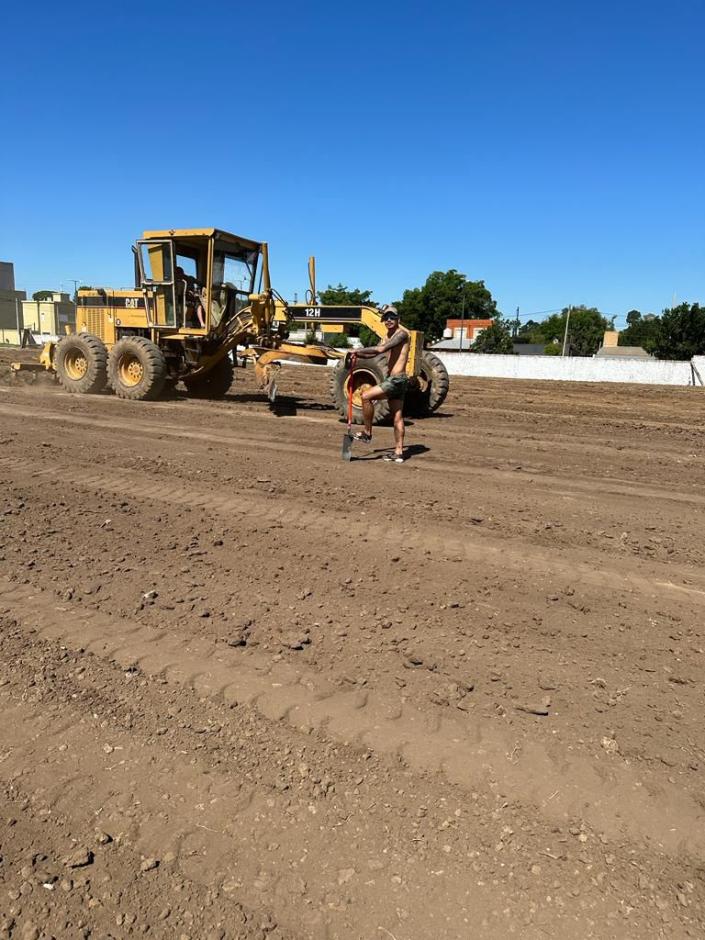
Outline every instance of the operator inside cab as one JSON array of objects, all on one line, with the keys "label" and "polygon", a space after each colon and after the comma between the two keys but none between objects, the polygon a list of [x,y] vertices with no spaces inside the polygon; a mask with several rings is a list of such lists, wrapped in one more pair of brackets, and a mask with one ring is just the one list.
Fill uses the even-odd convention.
[{"label": "operator inside cab", "polygon": [[202,294],[194,277],[185,274],[184,270],[180,265],[175,268],[176,275],[175,280],[176,304],[184,326],[205,329],[205,312]]}]

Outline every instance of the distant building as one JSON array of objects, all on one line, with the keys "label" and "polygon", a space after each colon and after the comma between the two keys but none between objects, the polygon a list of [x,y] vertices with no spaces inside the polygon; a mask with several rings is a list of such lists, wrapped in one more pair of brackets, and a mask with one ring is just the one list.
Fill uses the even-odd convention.
[{"label": "distant building", "polygon": [[604,346],[595,353],[595,358],[628,358],[649,359],[654,358],[651,354],[645,351],[642,347],[634,346]]},{"label": "distant building", "polygon": [[75,307],[68,293],[53,292],[50,298],[41,301],[27,300],[22,301],[22,315],[24,328],[39,334],[60,336],[66,334],[66,328],[74,329],[76,320]]},{"label": "distant building", "polygon": [[515,355],[530,356],[542,356],[546,355],[545,349],[547,344],[545,343],[521,343],[515,342],[513,345],[513,351]]},{"label": "distant building", "polygon": [[641,347],[635,346],[618,346],[619,331],[613,330],[609,330],[604,332],[603,343],[602,347],[596,352],[595,357],[600,358],[626,358],[649,359],[655,358]]},{"label": "distant building", "polygon": [[12,262],[0,261],[0,291],[15,291],[14,267]]},{"label": "distant building", "polygon": [[26,292],[15,290],[14,266],[12,262],[4,262],[0,263],[0,344],[19,345],[22,326],[22,312],[21,305],[26,297]]},{"label": "distant building", "polygon": [[447,319],[443,337],[439,343],[435,344],[433,348],[443,351],[467,351],[483,331],[493,324],[493,319],[466,319]]}]

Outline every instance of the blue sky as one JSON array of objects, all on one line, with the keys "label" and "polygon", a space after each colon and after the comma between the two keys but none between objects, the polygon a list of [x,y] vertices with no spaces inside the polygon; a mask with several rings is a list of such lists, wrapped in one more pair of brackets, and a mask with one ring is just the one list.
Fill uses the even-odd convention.
[{"label": "blue sky", "polygon": [[290,298],[306,289],[306,257],[317,255],[320,286],[332,281],[372,290],[379,301],[397,299],[404,288],[420,285],[432,270],[454,267],[485,281],[508,316],[520,305],[522,315],[584,302],[621,318],[627,310],[658,311],[673,298],[705,301],[705,69],[703,65],[704,5],[694,0],[603,2],[415,2],[296,3],[136,2],[15,4],[4,15],[4,31],[16,53],[0,61],[0,94],[4,136],[0,160],[0,258],[14,261],[19,288],[70,287],[70,278],[107,286],[131,286],[131,243],[143,229],[213,225],[270,242],[274,286]]}]

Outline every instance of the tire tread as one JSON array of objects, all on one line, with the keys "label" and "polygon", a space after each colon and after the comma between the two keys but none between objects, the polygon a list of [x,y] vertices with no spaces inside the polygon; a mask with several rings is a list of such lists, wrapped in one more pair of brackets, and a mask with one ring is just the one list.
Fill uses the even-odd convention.
[{"label": "tire tread", "polygon": [[[96,394],[102,391],[107,385],[107,366],[108,354],[105,345],[101,339],[93,334],[87,333],[77,333],[62,337],[57,344],[54,354],[54,366],[58,381],[67,392],[79,394]],[[88,368],[85,376],[79,380],[72,380],[66,372],[63,365],[65,354],[72,348],[79,347],[88,357]]]},{"label": "tire tread", "polygon": [[[163,389],[167,376],[167,367],[164,355],[157,345],[146,337],[138,336],[129,336],[121,339],[112,347],[108,360],[108,376],[110,384],[117,397],[129,400],[153,400],[157,398]],[[147,377],[139,385],[132,387],[123,386],[119,381],[117,366],[119,358],[123,351],[132,347],[140,359]]]}]

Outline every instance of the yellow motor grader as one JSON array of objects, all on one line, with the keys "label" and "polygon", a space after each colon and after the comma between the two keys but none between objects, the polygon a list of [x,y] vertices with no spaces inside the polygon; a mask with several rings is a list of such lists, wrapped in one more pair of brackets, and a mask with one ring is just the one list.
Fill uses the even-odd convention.
[{"label": "yellow motor grader", "polygon": [[[13,363],[13,370],[51,370],[67,392],[96,394],[109,387],[122,399],[155,400],[167,384],[182,381],[190,394],[206,397],[222,397],[233,384],[235,357],[253,360],[259,387],[274,401],[277,371],[284,360],[326,366],[331,359],[341,360],[331,373],[331,394],[341,414],[346,414],[350,377],[342,361],[346,351],[321,343],[297,343],[289,341],[290,327],[300,323],[321,332],[345,332],[350,326],[365,325],[381,338],[387,334],[376,308],[369,306],[328,306],[317,304],[314,259],[309,262],[310,287],[305,304],[288,304],[271,286],[267,245],[213,228],[146,231],[134,246],[135,289],[81,289],[77,293],[76,331],[44,345],[38,363]],[[410,331],[412,341],[407,371],[412,381],[405,412],[418,416],[438,409],[448,392],[448,374],[436,355],[423,349],[423,333]],[[380,356],[357,367],[353,379],[354,421],[361,422],[361,391],[386,377],[386,362]],[[386,417],[385,407],[377,407],[377,420]]]}]

